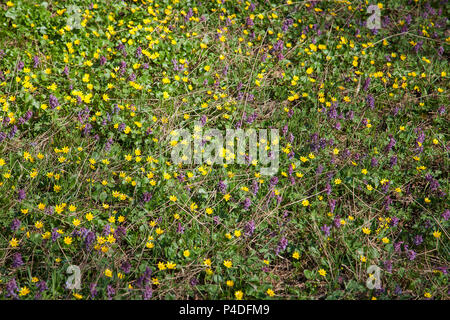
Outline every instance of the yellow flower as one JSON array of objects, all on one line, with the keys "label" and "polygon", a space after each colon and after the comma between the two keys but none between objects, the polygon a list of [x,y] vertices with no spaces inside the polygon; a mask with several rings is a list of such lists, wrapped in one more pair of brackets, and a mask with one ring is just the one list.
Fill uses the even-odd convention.
[{"label": "yellow flower", "polygon": [[165,270],[166,269],[166,265],[162,262],[158,262],[158,269],[161,270]]},{"label": "yellow flower", "polygon": [[369,235],[371,232],[372,231],[368,228],[364,227],[365,228],[362,228],[363,233]]},{"label": "yellow flower", "polygon": [[77,293],[73,293],[73,296],[77,299],[79,300],[83,298],[83,296],[82,295]]},{"label": "yellow flower", "polygon": [[388,238],[387,237],[383,237],[385,238],[382,238],[382,242],[386,244],[390,242]]},{"label": "yellow flower", "polygon": [[273,290],[269,288],[270,289],[267,289],[266,293],[271,297],[273,297],[275,294]]},{"label": "yellow flower", "polygon": [[309,201],[306,199],[302,201],[302,205],[306,207],[309,206],[310,202],[309,204]]},{"label": "yellow flower", "polygon": [[323,269],[321,269],[318,271],[321,276],[325,277],[326,275],[326,271]]},{"label": "yellow flower", "polygon": [[298,260],[300,256],[299,252],[297,251],[295,251],[292,256],[294,259]]},{"label": "yellow flower", "polygon": [[190,251],[189,250],[185,250],[183,253],[183,256],[187,258],[188,257],[190,256]]},{"label": "yellow flower", "polygon": [[223,264],[224,264],[225,267],[230,268],[232,267],[232,261],[228,260],[224,260]]},{"label": "yellow flower", "polygon": [[232,280],[227,280],[226,283],[227,286],[232,287],[234,286],[234,281]]},{"label": "yellow flower", "polygon": [[211,264],[211,260],[209,259],[205,259],[203,262],[203,263],[205,266],[209,266],[210,268]]},{"label": "yellow flower", "polygon": [[242,300],[243,296],[243,292],[239,290],[240,291],[236,291],[235,294],[235,296],[237,300]]},{"label": "yellow flower", "polygon": [[341,184],[342,180],[338,178],[334,180],[334,183],[337,185]]},{"label": "yellow flower", "polygon": [[166,264],[168,269],[175,269],[176,268],[176,264],[171,262],[167,262],[167,264]]},{"label": "yellow flower", "polygon": [[25,286],[26,287],[22,287],[19,292],[19,296],[25,296],[30,293],[30,290]]},{"label": "yellow flower", "polygon": [[111,278],[113,274],[111,270],[110,269],[106,269],[104,272],[105,276]]},{"label": "yellow flower", "polygon": [[68,237],[68,236],[64,238],[64,242],[66,245],[70,245],[71,244],[73,240],[72,241],[72,237]]},{"label": "yellow flower", "polygon": [[435,238],[440,238],[441,234],[441,232],[437,231],[435,231],[434,230],[433,235]]},{"label": "yellow flower", "polygon": [[19,243],[19,242],[16,238],[12,238],[10,242],[8,243],[12,246],[10,247],[17,247]]}]

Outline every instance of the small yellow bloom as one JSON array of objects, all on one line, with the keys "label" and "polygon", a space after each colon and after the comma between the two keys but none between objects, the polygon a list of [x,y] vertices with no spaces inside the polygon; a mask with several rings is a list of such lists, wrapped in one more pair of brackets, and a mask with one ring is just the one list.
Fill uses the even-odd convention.
[{"label": "small yellow bloom", "polygon": [[224,264],[225,267],[230,268],[232,267],[232,261],[228,260],[224,260],[223,264]]},{"label": "small yellow bloom", "polygon": [[434,231],[433,234],[434,237],[437,238],[437,239],[441,237],[441,232],[439,231]]},{"label": "small yellow bloom", "polygon": [[12,238],[10,242],[8,243],[12,246],[10,247],[17,247],[19,243],[19,242],[16,238]]}]

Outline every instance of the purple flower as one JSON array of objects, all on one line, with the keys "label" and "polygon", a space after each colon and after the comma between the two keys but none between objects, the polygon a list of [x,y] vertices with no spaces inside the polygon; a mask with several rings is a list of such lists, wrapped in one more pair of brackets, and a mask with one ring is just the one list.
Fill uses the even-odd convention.
[{"label": "purple flower", "polygon": [[251,201],[250,198],[247,197],[244,201],[242,205],[244,210],[248,210],[249,209],[251,205]]},{"label": "purple flower", "polygon": [[135,54],[136,58],[140,58],[142,55],[142,48],[139,46],[136,50]]},{"label": "purple flower", "polygon": [[51,234],[52,241],[55,242],[61,235],[57,232],[57,228],[53,228]]},{"label": "purple flower", "polygon": [[24,263],[22,259],[22,257],[20,253],[15,253],[13,257],[13,261],[12,266],[13,268],[17,268],[23,265]]},{"label": "purple flower", "polygon": [[414,243],[417,247],[418,246],[423,242],[423,237],[420,235],[416,235],[416,237],[414,239]]},{"label": "purple flower", "polygon": [[248,236],[248,237],[252,235],[255,229],[255,224],[253,220],[250,221],[245,225],[244,230],[246,236]]},{"label": "purple flower", "polygon": [[259,189],[259,185],[258,181],[254,180],[252,186],[252,191],[253,195],[256,195],[257,194]]},{"label": "purple flower", "polygon": [[145,203],[150,201],[152,197],[152,196],[153,195],[148,192],[144,192],[142,195],[142,199]]},{"label": "purple flower", "polygon": [[409,260],[411,260],[411,261],[415,259],[416,255],[416,254],[417,253],[412,250],[408,250],[407,253]]},{"label": "purple flower", "polygon": [[373,167],[377,167],[378,165],[378,160],[374,157],[372,157],[371,162],[371,166]]},{"label": "purple flower", "polygon": [[402,290],[400,286],[397,285],[394,291],[394,292],[396,295],[400,295],[402,294]]},{"label": "purple flower", "polygon": [[145,300],[149,300],[152,296],[152,288],[150,286],[146,285],[143,293],[143,299]]},{"label": "purple flower", "polygon": [[116,292],[112,285],[108,285],[107,288],[107,292],[108,300],[112,300],[112,299]]},{"label": "purple flower", "polygon": [[442,215],[442,217],[445,218],[443,219],[447,221],[450,217],[450,211],[448,208]]},{"label": "purple flower", "polygon": [[278,255],[278,253],[285,250],[288,244],[288,240],[284,237],[282,237],[279,243],[277,248],[276,249],[276,255]]},{"label": "purple flower", "polygon": [[388,260],[384,261],[384,266],[387,272],[391,273],[392,271],[392,262],[391,260]]},{"label": "purple flower", "polygon": [[334,210],[336,205],[336,201],[335,199],[331,199],[329,200],[330,212],[334,212]]},{"label": "purple flower", "polygon": [[224,194],[226,193],[227,187],[227,186],[224,181],[220,180],[218,184],[218,188],[221,193]]},{"label": "purple flower", "polygon": [[26,198],[26,194],[25,190],[21,189],[19,189],[18,192],[18,200],[21,201],[25,199]]},{"label": "purple flower", "polygon": [[196,278],[192,278],[190,282],[191,287],[192,286],[196,286],[199,282],[200,281]]},{"label": "purple flower", "polygon": [[85,236],[84,241],[85,248],[88,249],[91,247],[95,240],[95,233],[91,231],[88,231]]},{"label": "purple flower", "polygon": [[128,274],[131,270],[131,264],[127,261],[126,261],[122,263],[121,267],[120,267],[122,271],[126,274]]},{"label": "purple flower", "polygon": [[12,231],[17,231],[19,228],[21,224],[21,221],[19,219],[15,218],[14,219],[12,222],[10,227]]},{"label": "purple flower", "polygon": [[6,285],[6,297],[9,297],[17,299],[18,297],[17,293],[18,289],[17,283],[16,283],[15,279],[11,279]]},{"label": "purple flower", "polygon": [[391,168],[397,164],[397,155],[396,157],[395,155],[391,157],[390,160],[390,164]]},{"label": "purple flower", "polygon": [[51,94],[49,98],[49,104],[52,110],[53,109],[54,109],[59,106],[59,102],[57,98]]},{"label": "purple flower", "polygon": [[95,298],[95,297],[98,293],[98,291],[96,289],[97,284],[95,283],[91,283],[90,286],[90,290],[91,298]]},{"label": "purple flower", "polygon": [[391,221],[391,225],[394,226],[396,226],[398,224],[399,220],[399,218],[398,218],[394,216],[395,217],[392,217]]},{"label": "purple flower", "polygon": [[35,55],[33,58],[33,63],[34,63],[33,67],[36,68],[39,66],[40,60],[39,62],[39,57]]},{"label": "purple flower", "polygon": [[10,139],[14,138],[14,137],[18,130],[17,126],[14,125],[10,131],[8,135],[9,140]]},{"label": "purple flower", "polygon": [[278,182],[278,177],[274,176],[270,179],[269,185],[270,183],[270,187],[271,187],[275,186]]},{"label": "purple flower", "polygon": [[368,106],[372,109],[374,108],[374,106],[375,100],[373,96],[369,94],[366,98],[366,102]]},{"label": "purple flower", "polygon": [[327,236],[327,238],[330,234],[331,226],[329,226],[325,224],[325,226],[324,224],[321,228],[321,231],[324,232],[325,236]]},{"label": "purple flower", "polygon": [[24,68],[24,63],[23,61],[19,61],[17,64],[17,70],[20,71]]},{"label": "purple flower", "polygon": [[177,233],[183,234],[184,232],[184,228],[179,221],[177,228]]}]

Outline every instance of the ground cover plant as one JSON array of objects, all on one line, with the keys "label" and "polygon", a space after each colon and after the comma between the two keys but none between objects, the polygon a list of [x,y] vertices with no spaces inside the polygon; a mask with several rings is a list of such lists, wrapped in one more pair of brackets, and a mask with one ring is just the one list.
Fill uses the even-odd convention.
[{"label": "ground cover plant", "polygon": [[[0,299],[448,299],[449,218],[448,65],[449,61],[448,1],[396,0],[373,3],[366,1],[242,1],[238,0],[56,1],[14,0],[0,3]],[[246,154],[246,164],[173,163],[170,150],[179,143],[173,133],[182,127],[200,135],[205,128],[271,128],[280,130],[280,139],[268,139],[265,149],[279,148],[279,167],[273,176],[261,174],[261,161]],[[222,158],[236,157],[236,151],[224,145]]]}]

